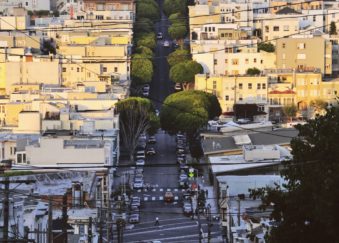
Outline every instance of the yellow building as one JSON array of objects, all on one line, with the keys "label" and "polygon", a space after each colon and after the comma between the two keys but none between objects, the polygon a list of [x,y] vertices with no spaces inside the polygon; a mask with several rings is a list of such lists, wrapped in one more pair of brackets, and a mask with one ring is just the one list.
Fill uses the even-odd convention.
[{"label": "yellow building", "polygon": [[31,104],[32,103],[25,103],[19,102],[21,103],[8,103],[3,105],[4,109],[1,110],[2,113],[4,113],[4,121],[2,121],[2,125],[5,126],[18,126],[18,118],[19,114],[21,111],[30,110]]},{"label": "yellow building", "polygon": [[1,16],[0,19],[0,30],[26,30],[30,24],[30,19],[28,15],[24,16]]},{"label": "yellow building", "polygon": [[275,13],[281,9],[287,6],[297,11],[304,10],[311,10],[322,9],[323,3],[323,1],[293,1],[293,2],[292,6],[289,1],[270,1],[270,12],[274,14]]},{"label": "yellow building", "polygon": [[195,83],[194,90],[202,90],[216,95],[220,103],[223,112],[233,111],[234,104],[257,104],[264,107],[267,103],[267,92],[268,78],[265,76],[213,76],[215,75],[208,76],[204,74],[199,74],[195,76]]},{"label": "yellow building", "polygon": [[[276,39],[295,34],[299,32],[299,19],[297,18],[281,18],[281,16],[271,16],[273,17],[268,19],[270,20],[265,20],[261,21],[261,26],[262,27],[256,26],[262,30],[262,35],[263,41],[269,41],[273,43],[274,44]],[[278,18],[276,19],[273,18]]]},{"label": "yellow building", "polygon": [[277,40],[276,49],[276,63],[278,69],[292,68],[302,70],[310,70],[319,69],[323,75],[332,75],[332,43],[321,36],[300,36],[302,37],[290,38],[285,38]]}]

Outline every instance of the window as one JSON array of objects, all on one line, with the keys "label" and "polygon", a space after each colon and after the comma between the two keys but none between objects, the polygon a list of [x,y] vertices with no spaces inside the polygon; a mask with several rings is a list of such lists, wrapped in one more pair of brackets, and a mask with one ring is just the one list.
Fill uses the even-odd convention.
[{"label": "window", "polygon": [[229,95],[226,95],[225,98],[226,101],[229,101]]},{"label": "window", "polygon": [[225,34],[223,33],[221,33],[221,37],[225,37]]},{"label": "window", "polygon": [[107,67],[103,67],[103,72],[107,72]]},{"label": "window", "polygon": [[284,31],[289,31],[289,26],[288,25],[284,25],[283,28]]},{"label": "window", "polygon": [[214,59],[214,65],[217,65],[218,61],[217,59]]},{"label": "window", "polygon": [[207,32],[207,27],[205,27],[205,32]]},{"label": "window", "polygon": [[212,27],[212,31],[215,32],[215,27]]},{"label": "window", "polygon": [[257,85],[257,89],[261,89],[261,84],[259,82]]},{"label": "window", "polygon": [[216,89],[217,87],[217,82],[215,81],[213,81],[213,89]]},{"label": "window", "polygon": [[211,27],[210,28],[209,26],[208,31],[211,32]]},{"label": "window", "polygon": [[238,65],[238,59],[232,59],[232,65]]},{"label": "window", "polygon": [[240,94],[239,97],[239,101],[242,101],[243,99],[242,94]]},{"label": "window", "polygon": [[266,89],[266,83],[262,83],[262,89]]},{"label": "window", "polygon": [[300,53],[298,54],[297,55],[297,59],[301,60],[305,60],[306,58],[306,54]]},{"label": "window", "polygon": [[22,154],[17,154],[17,163],[22,163]]},{"label": "window", "polygon": [[248,89],[252,89],[252,83],[248,83]]},{"label": "window", "polygon": [[260,60],[260,63],[263,64],[263,60]]},{"label": "window", "polygon": [[282,48],[285,48],[286,47],[286,43],[282,43]]},{"label": "window", "polygon": [[80,68],[78,66],[77,68],[77,72],[80,72]]},{"label": "window", "polygon": [[313,16],[313,22],[316,22],[316,16]]},{"label": "window", "polygon": [[114,67],[114,72],[118,72],[118,67]]},{"label": "window", "polygon": [[241,83],[239,83],[239,89],[242,89],[243,88],[243,84]]},{"label": "window", "polygon": [[225,64],[228,64],[228,59],[225,59]]},{"label": "window", "polygon": [[245,60],[245,64],[248,64],[249,63],[249,59],[247,57]]},{"label": "window", "polygon": [[255,64],[257,61],[257,59],[255,57],[254,60],[253,60]]},{"label": "window", "polygon": [[279,26],[274,26],[273,29],[273,31],[277,32],[278,30],[279,32]]},{"label": "window", "polygon": [[62,70],[62,72],[66,72],[67,68],[66,70],[66,67],[63,67]]},{"label": "window", "polygon": [[298,49],[305,49],[306,47],[306,43],[298,43],[297,46]]},{"label": "window", "polygon": [[83,224],[79,224],[79,235],[82,236],[85,234],[85,225]]},{"label": "window", "polygon": [[269,32],[269,26],[265,26],[265,31],[266,33]]}]

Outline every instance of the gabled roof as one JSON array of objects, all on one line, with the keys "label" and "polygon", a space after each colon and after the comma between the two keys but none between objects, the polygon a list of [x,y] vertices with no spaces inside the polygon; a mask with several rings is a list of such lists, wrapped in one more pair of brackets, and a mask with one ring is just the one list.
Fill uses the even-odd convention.
[{"label": "gabled roof", "polygon": [[301,13],[289,7],[285,7],[281,9],[276,12],[276,14],[301,14]]}]

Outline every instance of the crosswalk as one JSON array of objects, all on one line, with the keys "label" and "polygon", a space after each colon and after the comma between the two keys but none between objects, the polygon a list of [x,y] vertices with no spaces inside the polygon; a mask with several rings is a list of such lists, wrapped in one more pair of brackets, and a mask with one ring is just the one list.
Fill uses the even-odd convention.
[{"label": "crosswalk", "polygon": [[139,193],[142,192],[166,192],[164,191],[171,192],[183,192],[187,191],[185,189],[173,188],[155,188],[149,189],[145,188],[143,189],[139,189],[135,190]]},{"label": "crosswalk", "polygon": [[[144,200],[142,201],[163,201],[164,199],[164,197],[162,196],[145,196],[141,198]],[[174,201],[178,201],[179,200],[179,196],[174,196]]]}]

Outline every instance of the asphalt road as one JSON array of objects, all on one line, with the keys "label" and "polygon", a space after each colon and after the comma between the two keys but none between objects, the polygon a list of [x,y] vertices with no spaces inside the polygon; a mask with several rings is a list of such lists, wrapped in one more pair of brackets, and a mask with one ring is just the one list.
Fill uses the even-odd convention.
[{"label": "asphalt road", "polygon": [[[163,242],[180,243],[195,243],[199,242],[199,233],[198,222],[196,218],[193,219],[184,215],[182,211],[182,189],[178,189],[178,178],[179,174],[178,167],[176,163],[176,147],[175,136],[171,136],[160,130],[155,136],[157,141],[153,146],[156,151],[156,155],[151,156],[147,156],[146,165],[144,168],[144,183],[153,187],[146,189],[133,190],[133,195],[141,198],[142,204],[140,211],[140,223],[134,225],[130,225],[124,231],[124,237],[123,242],[130,243],[150,242],[156,240]],[[171,42],[167,32],[168,24],[168,20],[161,10],[161,22],[155,23],[155,32],[163,32],[163,40],[158,40],[155,55],[155,67],[153,79],[151,83],[150,95],[149,97],[153,102],[156,108],[160,110],[163,102],[167,96],[174,92],[174,84],[169,79],[169,68],[166,57],[173,50]],[[164,203],[164,195],[166,191],[171,191],[174,195],[174,203]],[[201,224],[205,234],[207,233],[207,222],[205,216],[201,216]],[[219,234],[218,230],[213,227],[211,234],[212,237]],[[170,47],[164,47],[162,43],[166,40],[170,41]],[[155,227],[155,217],[159,218],[160,225]],[[162,9],[162,0],[159,0],[160,9]]]}]

